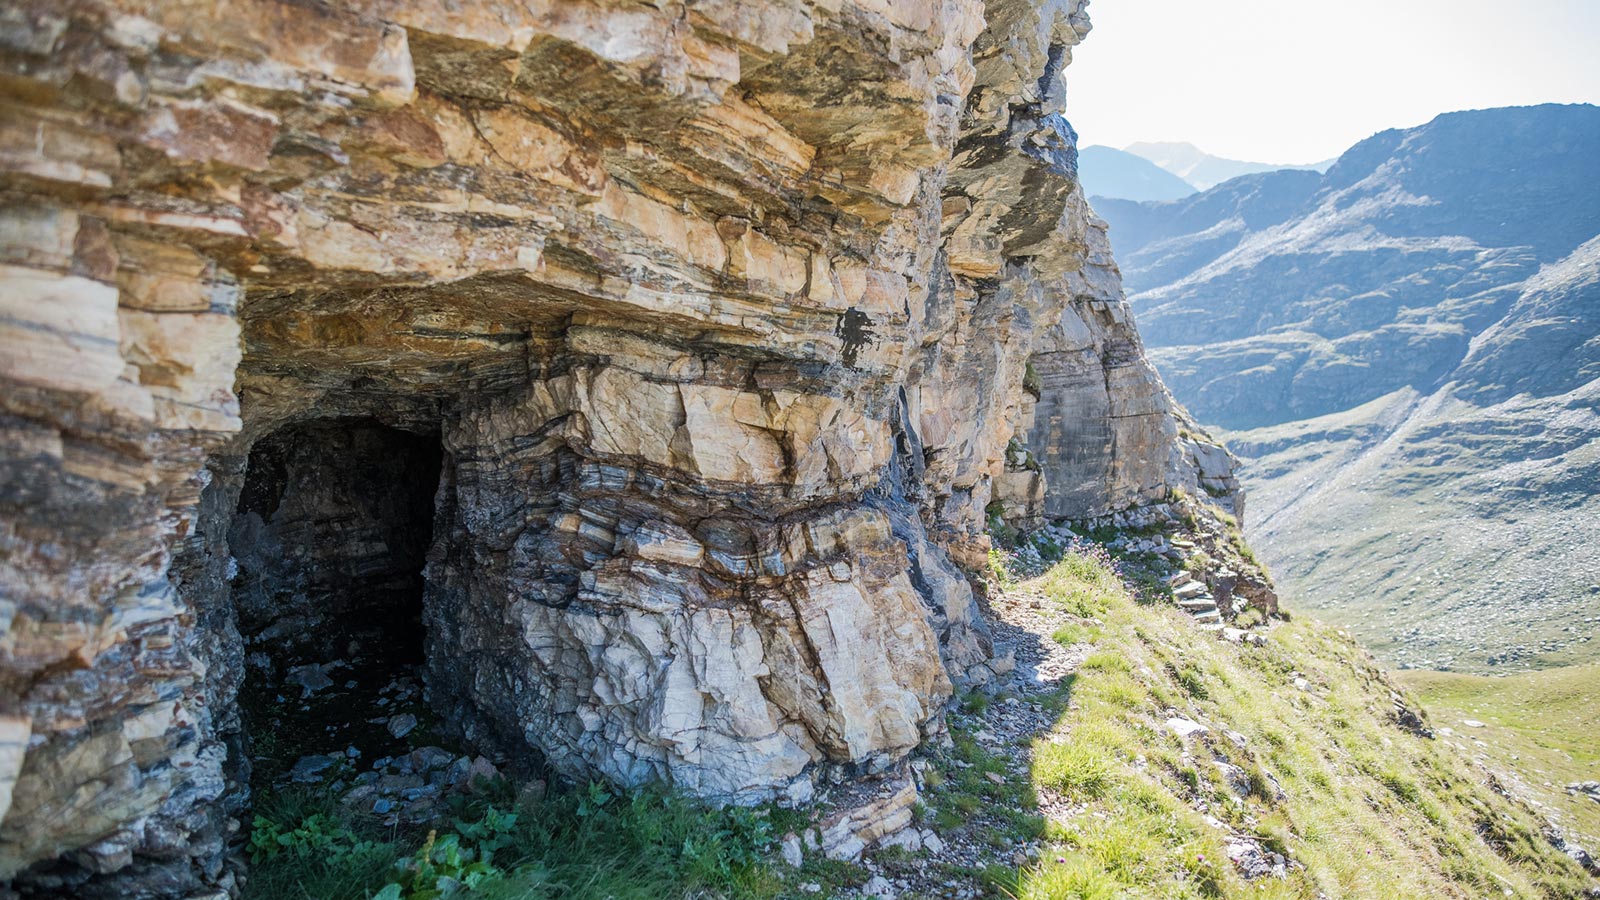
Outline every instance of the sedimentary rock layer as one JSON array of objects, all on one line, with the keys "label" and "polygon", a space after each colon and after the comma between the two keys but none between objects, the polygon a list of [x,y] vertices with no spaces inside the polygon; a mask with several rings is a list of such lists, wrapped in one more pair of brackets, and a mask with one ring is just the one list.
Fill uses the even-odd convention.
[{"label": "sedimentary rock layer", "polygon": [[[437,481],[422,574],[430,702],[466,741],[627,784],[658,780],[720,800],[806,799],[819,773],[883,769],[936,729],[954,681],[984,677],[988,645],[963,568],[982,565],[987,512],[1024,520],[1109,513],[1196,481],[1196,444],[1180,442],[1169,399],[1142,354],[1105,243],[1076,186],[1074,136],[1062,114],[1061,70],[1089,27],[1078,0],[612,3],[464,3],[85,0],[14,5],[0,16],[0,266],[0,878],[86,895],[172,896],[231,884],[223,850],[245,805],[249,741],[237,709],[246,631],[281,607],[315,627],[328,586],[387,572],[411,530],[373,520],[405,505],[338,498]],[[428,476],[381,455],[436,441]]]}]

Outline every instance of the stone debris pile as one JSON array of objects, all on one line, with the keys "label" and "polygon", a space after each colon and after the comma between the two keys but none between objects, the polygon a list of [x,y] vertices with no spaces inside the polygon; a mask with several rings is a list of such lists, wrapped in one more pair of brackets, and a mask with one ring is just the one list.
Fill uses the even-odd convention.
[{"label": "stone debris pile", "polygon": [[275,785],[280,787],[320,785],[354,811],[372,815],[387,826],[428,824],[449,812],[447,802],[452,795],[465,795],[494,788],[503,776],[498,766],[482,755],[458,754],[430,744],[401,755],[377,758],[364,768],[358,749],[351,747],[342,752],[302,756]]}]

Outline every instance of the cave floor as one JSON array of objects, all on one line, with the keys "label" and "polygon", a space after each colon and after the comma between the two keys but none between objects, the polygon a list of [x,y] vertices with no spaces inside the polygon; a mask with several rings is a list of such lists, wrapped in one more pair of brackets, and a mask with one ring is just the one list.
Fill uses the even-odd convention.
[{"label": "cave floor", "polygon": [[[424,746],[451,745],[423,696],[421,623],[409,620],[387,621],[384,604],[370,604],[362,615],[298,623],[303,636],[316,635],[309,641],[279,641],[273,636],[262,636],[245,651],[246,677],[239,698],[251,742],[251,785],[257,792],[287,783],[311,783],[340,769],[362,769],[381,758],[402,756]],[[348,761],[336,766],[336,756]],[[306,761],[315,757],[331,762]]]}]

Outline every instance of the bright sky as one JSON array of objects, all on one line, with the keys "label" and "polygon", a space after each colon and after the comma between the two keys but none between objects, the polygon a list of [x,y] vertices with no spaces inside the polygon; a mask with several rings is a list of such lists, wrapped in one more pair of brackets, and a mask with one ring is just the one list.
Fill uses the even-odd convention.
[{"label": "bright sky", "polygon": [[1335,156],[1356,142],[1386,128],[1415,126],[1447,111],[1549,102],[1600,102],[1600,0],[1093,0],[1088,12],[1095,26],[1067,69],[1067,116],[1080,134],[1080,143],[1121,147],[1136,141],[1188,141],[1215,155],[1272,163],[1309,163]]}]

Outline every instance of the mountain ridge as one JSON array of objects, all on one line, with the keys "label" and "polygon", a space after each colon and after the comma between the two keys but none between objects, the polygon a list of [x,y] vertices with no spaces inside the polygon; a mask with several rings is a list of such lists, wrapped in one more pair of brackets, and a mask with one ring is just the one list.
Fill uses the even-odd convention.
[{"label": "mountain ridge", "polygon": [[1421,127],[1383,131],[1351,147],[1325,174],[1278,172],[1242,176],[1189,198],[1158,204],[1098,200],[1153,359],[1180,401],[1201,421],[1217,425],[1243,458],[1253,513],[1248,532],[1292,598],[1352,628],[1393,664],[1478,669],[1585,661],[1596,655],[1584,613],[1599,588],[1581,560],[1582,529],[1600,527],[1600,418],[1595,414],[1600,372],[1600,197],[1600,110],[1591,105],[1549,105],[1445,113]]},{"label": "mountain ridge", "polygon": [[1297,170],[1324,171],[1333,163],[1333,159],[1305,164],[1283,164],[1258,162],[1234,159],[1210,154],[1191,142],[1141,142],[1133,142],[1122,149],[1126,152],[1145,158],[1203,190],[1239,176],[1279,170]]},{"label": "mountain ridge", "polygon": [[1198,189],[1180,177],[1138,155],[1102,145],[1092,145],[1079,149],[1079,174],[1086,195],[1122,198],[1136,201],[1180,199],[1197,193]]}]

